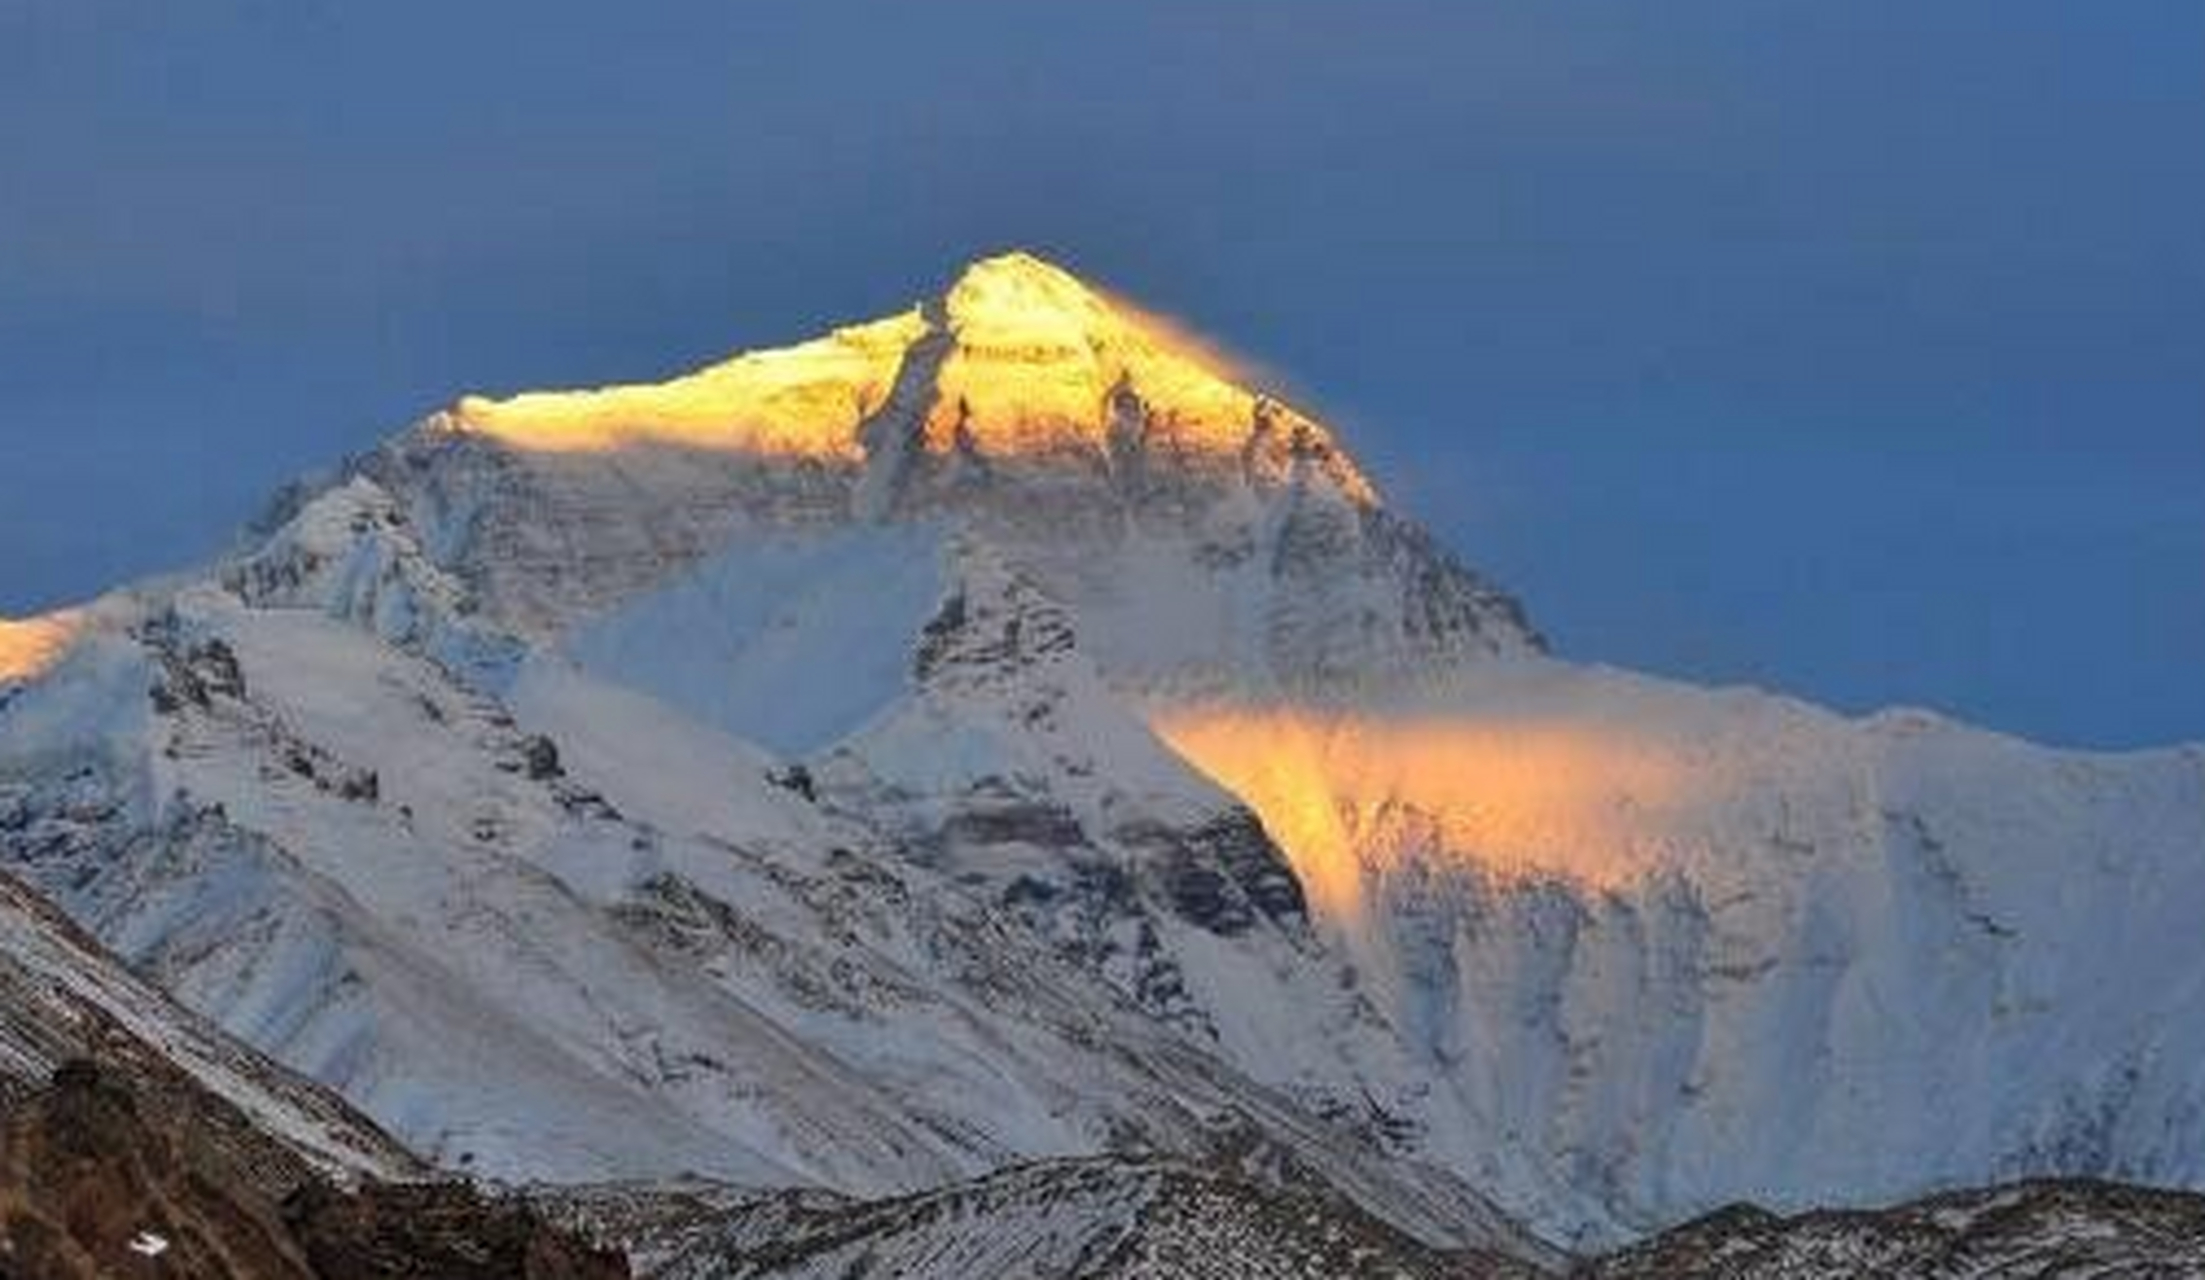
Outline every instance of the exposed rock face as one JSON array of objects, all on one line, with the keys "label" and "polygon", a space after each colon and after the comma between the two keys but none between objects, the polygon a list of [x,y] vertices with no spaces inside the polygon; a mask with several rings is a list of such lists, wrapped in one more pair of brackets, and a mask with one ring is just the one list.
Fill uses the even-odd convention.
[{"label": "exposed rock face", "polygon": [[621,1255],[549,1222],[541,1210],[518,1198],[490,1198],[463,1183],[373,1184],[349,1193],[318,1184],[293,1194],[281,1210],[314,1274],[324,1280],[378,1280],[400,1277],[446,1280],[620,1280],[631,1273]]},{"label": "exposed rock face", "polygon": [[241,1119],[213,1095],[168,1093],[157,1111],[115,1071],[75,1059],[58,1069],[50,1087],[19,1100],[0,1117],[0,1273],[29,1280],[123,1277],[236,1277],[242,1280],[373,1280],[434,1276],[454,1280],[608,1280],[630,1274],[621,1258],[548,1224],[539,1212],[516,1201],[492,1201],[459,1183],[333,1185],[306,1167],[265,1160],[273,1143],[242,1150],[219,1135],[239,1130]]},{"label": "exposed rock face", "polygon": [[984,891],[1146,1011],[1199,1032],[1209,1029],[1209,1014],[1194,1003],[1169,936],[1188,928],[1260,949],[1295,953],[1315,945],[1304,903],[1289,866],[1257,821],[1223,794],[1185,786],[1184,770],[1113,696],[1066,608],[986,545],[963,539],[948,549],[951,583],[916,639],[911,696],[820,757],[817,774],[822,802],[882,825],[906,846],[907,854]]},{"label": "exposed rock face", "polygon": [[309,1277],[313,1274],[266,1190],[255,1186],[252,1166],[224,1158],[218,1147],[196,1143],[186,1117],[150,1116],[120,1079],[82,1060],[58,1070],[51,1088],[17,1102],[0,1121],[0,1270],[26,1277],[182,1276]]}]

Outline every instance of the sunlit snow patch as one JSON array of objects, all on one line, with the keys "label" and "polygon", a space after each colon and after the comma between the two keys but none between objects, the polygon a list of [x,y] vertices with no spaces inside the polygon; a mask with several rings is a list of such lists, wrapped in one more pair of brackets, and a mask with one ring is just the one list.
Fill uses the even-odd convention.
[{"label": "sunlit snow patch", "polygon": [[128,1243],[127,1247],[133,1252],[149,1258],[159,1257],[169,1249],[170,1243],[164,1236],[148,1231],[142,1231],[134,1236]]}]

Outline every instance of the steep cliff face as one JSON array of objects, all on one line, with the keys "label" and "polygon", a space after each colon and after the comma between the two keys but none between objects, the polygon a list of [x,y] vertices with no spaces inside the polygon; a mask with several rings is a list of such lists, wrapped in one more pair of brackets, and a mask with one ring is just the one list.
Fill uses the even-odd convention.
[{"label": "steep cliff face", "polygon": [[2205,753],[2063,754],[1904,712],[1854,721],[1757,691],[1697,689],[1551,659],[1515,605],[1389,508],[1334,434],[1157,321],[1028,256],[983,261],[913,311],[655,385],[466,399],[285,502],[247,548],[214,568],[1,637],[0,855],[169,991],[348,1096],[439,1161],[516,1178],[660,1177],[683,1172],[871,1196],[913,1194],[1018,1161],[1127,1151],[1204,1160],[1246,1150],[1279,1186],[1305,1173],[1431,1245],[1525,1242],[1483,1193],[1558,1238],[1604,1242],[1751,1195],[1785,1209],[2042,1171],[2205,1184],[2205,964],[2186,940],[2205,907]]}]

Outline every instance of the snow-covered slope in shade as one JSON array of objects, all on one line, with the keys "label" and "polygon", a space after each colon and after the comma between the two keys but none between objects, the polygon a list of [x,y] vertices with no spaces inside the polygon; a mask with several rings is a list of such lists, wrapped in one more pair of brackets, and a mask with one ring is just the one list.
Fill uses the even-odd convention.
[{"label": "snow-covered slope in shade", "polygon": [[[444,586],[386,520],[337,518],[323,504],[379,506],[362,481],[323,494],[277,540],[336,525],[391,545],[314,558],[319,571],[281,577],[282,603],[246,604],[250,576],[166,591],[81,643],[0,720],[0,801],[18,813],[0,852],[165,987],[292,1065],[336,1086],[434,1159],[492,1177],[573,1181],[699,1173],[754,1186],[823,1185],[870,1195],[932,1186],[1013,1160],[1127,1146],[1206,1159],[1231,1151],[1267,1178],[1318,1178],[1426,1238],[1458,1242],[1519,1241],[1505,1219],[1448,1172],[1395,1163],[1146,1018],[984,903],[898,855],[869,825],[821,810],[768,756],[640,692],[599,683],[551,652],[494,671],[496,696],[363,626],[356,564],[378,562],[378,589],[433,601]],[[451,633],[445,622],[409,632],[417,646]]]},{"label": "snow-covered slope in shade", "polygon": [[[982,547],[953,555],[952,584],[915,660],[912,692],[810,764],[828,803],[888,825],[912,857],[979,886],[1150,1011],[1324,1113],[1495,1188],[1549,1229],[1596,1239],[1749,1194],[1788,1207],[2034,1171],[2082,1172],[2188,1182],[2205,1170],[2193,1116],[2205,1094],[2197,979],[2120,997],[2126,974],[2190,972],[2187,927],[2205,905],[2205,776],[2194,748],[2117,758],[2055,753],[1910,713],[1853,721],[1752,691],[1714,692],[1525,657],[1334,703],[1119,699],[1084,651],[1076,619]],[[1218,784],[1192,779],[1131,709]]]},{"label": "snow-covered slope in shade", "polygon": [[913,638],[945,594],[943,547],[935,529],[918,527],[861,527],[802,538],[770,537],[738,544],[704,561],[696,569],[574,629],[563,647],[583,668],[629,684],[702,721],[780,752],[796,754],[820,749],[855,730],[902,691],[909,672]]}]

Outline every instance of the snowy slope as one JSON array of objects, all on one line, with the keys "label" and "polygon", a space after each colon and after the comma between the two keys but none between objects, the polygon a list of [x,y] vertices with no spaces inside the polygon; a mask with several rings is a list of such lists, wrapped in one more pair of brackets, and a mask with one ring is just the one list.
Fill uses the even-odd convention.
[{"label": "snowy slope", "polygon": [[[491,1177],[576,1181],[698,1173],[753,1186],[823,1185],[872,1194],[931,1186],[1014,1158],[1079,1153],[1114,1143],[1202,1158],[1237,1150],[1278,1178],[1316,1176],[1435,1240],[1513,1240],[1508,1223],[1447,1172],[1395,1164],[1142,1017],[984,904],[900,859],[870,828],[824,812],[776,775],[771,758],[636,693],[597,683],[553,653],[498,672],[502,698],[455,683],[451,672],[360,627],[348,571],[323,609],[253,607],[214,585],[178,588],[92,638],[7,708],[0,794],[22,817],[0,837],[0,852],[147,973],[239,1034],[349,1096],[433,1159]],[[349,504],[373,497],[350,484],[319,501]]]},{"label": "snowy slope", "polygon": [[584,669],[628,684],[704,722],[787,755],[817,751],[851,732],[901,692],[910,664],[912,640],[945,593],[942,546],[935,532],[923,526],[913,529],[856,528],[809,538],[768,538],[739,543],[623,607],[575,628],[563,647]]},{"label": "snowy slope", "polygon": [[1265,1177],[1323,1182],[1431,1244],[1513,1239],[1480,1191],[1557,1238],[1607,1242],[1745,1197],[1782,1207],[1907,1196],[1934,1186],[2045,1171],[2205,1185],[2204,752],[2060,753],[1906,712],[1853,720],[1757,691],[1700,689],[1553,660],[1513,603],[1385,504],[1335,436],[1171,333],[1047,265],[1017,254],[981,263],[912,312],[656,385],[464,400],[284,503],[249,547],[207,572],[0,637],[0,856],[187,1003],[347,1095],[436,1159],[518,1179],[711,1176],[873,1195],[921,1191],[1023,1159],[1156,1150],[1197,1158],[1253,1149]]},{"label": "snowy slope", "polygon": [[[266,1060],[128,971],[55,909],[14,879],[0,874],[0,1111],[45,1086],[55,1070],[71,1060],[98,1058],[108,1070],[122,1073],[144,1093],[195,1111],[212,1139],[232,1143],[275,1177],[280,1162],[345,1183],[365,1177],[387,1180],[422,1176],[425,1168],[342,1101]],[[236,1108],[236,1118],[201,1106],[196,1100],[203,1092]]]},{"label": "snowy slope", "polygon": [[1748,1197],[1790,1207],[2029,1173],[2087,1173],[2190,1184],[2204,1178],[2205,1010],[2194,923],[2205,909],[2205,754],[2193,748],[2117,757],[2056,753],[1907,712],[1852,722],[1801,704],[1743,691],[1712,693],[1615,673],[1535,663],[1491,669],[1444,693],[1353,709],[1174,708],[1165,733],[1263,812],[1396,1024],[1458,1091],[1627,1222],[1657,1222],[1681,1209]]}]

